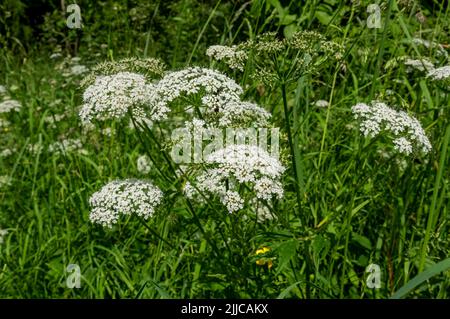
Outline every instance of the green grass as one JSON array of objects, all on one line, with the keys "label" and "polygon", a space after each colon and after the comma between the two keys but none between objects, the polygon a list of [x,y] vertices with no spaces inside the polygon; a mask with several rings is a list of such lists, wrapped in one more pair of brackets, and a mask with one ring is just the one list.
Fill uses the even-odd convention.
[{"label": "green grass", "polygon": [[[78,87],[79,77],[65,77],[55,68],[60,61],[48,60],[55,46],[35,43],[27,52],[15,44],[0,49],[0,83],[9,88],[9,95],[23,104],[21,112],[0,115],[12,123],[9,128],[1,128],[0,149],[14,149],[14,155],[0,158],[0,174],[11,177],[11,185],[0,186],[0,228],[9,230],[0,249],[0,298],[383,298],[450,298],[450,276],[447,265],[450,246],[450,168],[449,144],[450,136],[450,102],[448,89],[419,75],[407,73],[404,66],[385,70],[386,61],[405,55],[418,55],[434,59],[439,66],[450,64],[433,50],[427,50],[407,42],[421,31],[423,38],[449,44],[449,7],[422,8],[428,18],[426,24],[419,24],[412,11],[393,2],[382,13],[384,29],[368,29],[359,23],[367,18],[366,6],[326,5],[309,0],[302,8],[294,3],[284,8],[275,1],[257,1],[246,6],[219,3],[200,5],[184,0],[170,7],[178,14],[164,20],[165,8],[160,2],[145,9],[150,22],[134,33],[135,23],[128,16],[111,13],[108,20],[95,19],[95,28],[87,29],[81,39],[78,53],[85,65],[128,56],[152,56],[161,58],[171,70],[187,65],[213,66],[223,70],[245,88],[244,97],[272,111],[273,125],[282,131],[282,155],[287,169],[283,177],[285,198],[274,202],[272,209],[277,218],[264,224],[248,218],[250,207],[231,215],[217,200],[200,207],[179,194],[185,180],[174,178],[166,152],[157,142],[174,127],[164,123],[152,133],[138,134],[119,123],[114,123],[111,137],[101,133],[100,126],[88,133],[82,130],[77,111],[82,101],[82,92]],[[238,43],[266,31],[288,34],[292,28],[317,30],[345,46],[344,61],[326,64],[318,72],[268,87],[251,78],[252,66],[248,65],[243,74],[225,69],[207,58],[204,51],[209,45]],[[148,153],[156,162],[146,177],[155,181],[165,192],[164,203],[154,218],[144,221],[132,216],[124,218],[111,230],[89,223],[89,197],[109,181],[118,178],[141,177],[136,166],[137,156]],[[421,122],[433,146],[431,154],[408,157],[392,152],[392,146],[384,137],[363,138],[349,108],[358,102],[367,102],[372,96],[407,110]],[[63,138],[80,138],[87,153],[52,154],[44,150],[37,155],[29,151],[29,144],[41,143],[44,148]],[[366,286],[366,267],[373,262],[381,268],[381,289],[371,289]],[[82,276],[80,289],[68,289],[66,284],[68,264],[79,264]],[[256,265],[256,250],[265,246],[272,248],[265,257],[273,260],[273,268]],[[65,117],[53,127],[44,118],[64,113]],[[329,101],[330,108],[316,108],[312,103],[320,98]],[[100,30],[97,38],[87,38],[93,30]],[[107,49],[99,49],[99,43],[107,43]],[[87,17],[95,17],[94,11],[88,11]]]}]

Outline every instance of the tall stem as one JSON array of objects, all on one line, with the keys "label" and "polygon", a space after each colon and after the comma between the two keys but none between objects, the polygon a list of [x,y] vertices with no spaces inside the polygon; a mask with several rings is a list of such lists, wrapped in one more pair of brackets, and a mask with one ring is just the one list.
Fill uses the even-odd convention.
[{"label": "tall stem", "polygon": [[301,200],[300,195],[298,181],[297,162],[296,153],[294,147],[289,117],[289,113],[288,109],[286,91],[286,84],[283,82],[281,85],[283,104],[285,119],[285,123],[286,129],[288,136],[288,140],[290,151],[292,158],[292,167],[295,179],[294,187],[296,192],[296,196],[299,213],[300,219],[302,226],[305,226],[305,223],[303,219],[300,215]]}]

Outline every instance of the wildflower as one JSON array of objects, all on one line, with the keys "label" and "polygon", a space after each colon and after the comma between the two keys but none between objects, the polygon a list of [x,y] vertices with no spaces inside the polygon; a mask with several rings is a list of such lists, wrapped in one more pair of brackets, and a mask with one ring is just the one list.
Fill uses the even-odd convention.
[{"label": "wildflower", "polygon": [[18,101],[10,99],[7,99],[0,103],[0,113],[8,113],[12,111],[14,111],[19,112],[22,106],[21,105]]},{"label": "wildflower", "polygon": [[207,170],[198,175],[195,180],[196,189],[189,181],[185,184],[184,192],[188,198],[196,198],[200,197],[199,191],[206,196],[211,195],[217,195],[220,201],[227,209],[230,214],[243,208],[244,204],[244,200],[236,190],[238,185],[246,184],[253,185],[253,191],[257,198],[267,200],[274,196],[281,198],[283,195],[283,190],[280,178],[285,169],[276,158],[271,157],[268,153],[257,146],[253,145],[231,145],[212,153],[206,158]]},{"label": "wildflower", "polygon": [[83,74],[87,72],[88,72],[88,68],[86,66],[82,65],[73,65],[70,70],[70,74],[76,76]]},{"label": "wildflower", "polygon": [[117,180],[109,183],[102,187],[101,190],[93,194],[89,201],[92,208],[90,215],[91,222],[101,224],[99,225],[110,227],[117,222],[120,214],[128,215],[135,214],[146,219],[153,216],[157,206],[162,202],[163,194],[160,189],[148,181],[129,179],[124,180]]},{"label": "wildflower", "polygon": [[429,72],[427,75],[427,77],[432,79],[433,80],[443,80],[450,79],[450,65],[446,65],[448,66],[441,67],[430,71]]},{"label": "wildflower", "polygon": [[267,127],[271,114],[261,107],[256,104],[249,102],[233,101],[226,104],[216,117],[218,118],[217,126],[222,128],[231,127],[247,127],[251,126],[256,127]]},{"label": "wildflower", "polygon": [[146,155],[142,155],[138,157],[137,162],[137,169],[139,173],[143,174],[147,174],[150,172],[151,168],[151,163],[150,158]]},{"label": "wildflower", "polygon": [[244,64],[248,57],[246,52],[242,50],[238,50],[235,45],[230,47],[226,46],[218,45],[214,45],[207,48],[206,55],[218,61],[223,61],[232,69],[237,69],[243,72]]},{"label": "wildflower", "polygon": [[57,155],[62,155],[66,156],[68,153],[77,152],[84,155],[88,152],[83,148],[82,142],[78,139],[64,139],[64,140],[56,142],[53,143],[49,145],[48,150],[51,153],[53,153]]},{"label": "wildflower", "polygon": [[50,55],[50,59],[54,59],[54,60],[59,58],[62,57],[62,54],[58,52],[54,53]]},{"label": "wildflower", "polygon": [[109,127],[102,129],[101,134],[105,136],[110,137],[113,135],[113,132],[111,128]]},{"label": "wildflower", "polygon": [[320,108],[324,108],[328,107],[329,104],[328,101],[324,100],[318,100],[314,102],[313,105]]},{"label": "wildflower", "polygon": [[[270,269],[273,267],[273,263],[272,259],[274,258],[261,257],[263,258],[259,258],[255,261],[258,266],[262,266],[267,265],[268,269]],[[265,255],[271,251],[271,248],[269,247],[263,247],[257,250],[256,250],[255,254],[256,256],[261,255]]]},{"label": "wildflower", "polygon": [[270,251],[271,249],[268,247],[263,247],[261,248],[257,250],[256,250],[255,254],[257,255],[264,254]]},{"label": "wildflower", "polygon": [[8,230],[0,229],[0,244],[3,244],[4,242],[4,237],[8,234]]},{"label": "wildflower", "polygon": [[7,92],[7,90],[5,86],[1,85],[0,86],[0,95],[6,94]]},{"label": "wildflower", "polygon": [[352,111],[356,119],[361,119],[360,129],[364,136],[369,136],[374,137],[384,130],[391,132],[395,136],[394,143],[394,148],[401,153],[411,154],[413,145],[425,153],[428,153],[432,147],[419,121],[403,111],[395,111],[382,102],[372,101],[370,106],[363,103],[358,103],[352,107]]},{"label": "wildflower", "polygon": [[395,149],[401,153],[404,153],[408,155],[412,153],[413,149],[411,142],[404,137],[401,137],[393,140],[394,146]]},{"label": "wildflower", "polygon": [[0,157],[4,158],[10,156],[14,153],[14,150],[12,149],[7,148],[5,149],[0,152]]},{"label": "wildflower", "polygon": [[218,112],[224,109],[227,104],[231,102],[240,102],[239,96],[243,93],[242,88],[233,80],[221,73],[214,70],[196,67],[191,67],[183,70],[168,73],[160,80],[150,92],[152,108],[159,111],[159,113],[167,113],[171,102],[183,95],[192,95],[202,93],[201,103],[206,107],[205,113]]},{"label": "wildflower", "polygon": [[33,144],[29,144],[27,147],[27,151],[31,154],[35,156],[36,156],[42,152],[43,148],[43,146],[41,142],[40,142]]},{"label": "wildflower", "polygon": [[[96,78],[95,83],[89,86],[85,91],[83,95],[84,104],[79,113],[80,118],[85,125],[93,120],[104,121],[110,119],[119,119],[125,117],[129,111],[138,118],[146,116],[142,106],[149,103],[149,88],[143,75],[126,72],[122,72],[117,74],[109,76],[100,76]],[[169,110],[167,109],[161,109],[152,115],[155,118],[159,118]]]},{"label": "wildflower", "polygon": [[432,62],[431,63],[428,59],[422,58],[424,59],[408,59],[410,58],[406,59],[404,63],[408,68],[407,67],[407,72],[411,72],[414,68],[415,69],[422,72],[426,71],[430,71],[434,70],[434,66]]},{"label": "wildflower", "polygon": [[[272,85],[277,81],[297,80],[300,75],[306,72],[311,72],[329,58],[341,59],[343,55],[343,47],[338,43],[331,41],[327,41],[323,35],[313,31],[303,31],[294,33],[290,38],[279,39],[276,33],[272,32],[266,33],[259,35],[255,38],[231,47],[213,46],[208,49],[207,54],[219,61],[223,60],[230,68],[235,69],[243,70],[244,63],[249,56],[253,56],[255,70],[252,77],[268,85]],[[281,64],[276,61],[284,60],[286,63]]]},{"label": "wildflower", "polygon": [[417,45],[423,46],[428,49],[437,49],[436,53],[437,53],[438,56],[443,56],[448,57],[448,54],[445,49],[441,44],[423,39],[419,38],[414,38],[413,37],[412,42]]},{"label": "wildflower", "polygon": [[44,118],[44,122],[49,124],[50,127],[55,128],[57,127],[57,123],[62,121],[65,117],[67,115],[63,114],[52,114],[54,115],[47,116]]},{"label": "wildflower", "polygon": [[141,59],[135,58],[126,58],[116,61],[109,61],[100,63],[94,67],[92,69],[89,75],[87,76],[81,81],[80,86],[84,88],[94,83],[97,76],[107,75],[111,75],[116,74],[122,72],[131,72],[140,74],[154,78],[158,78],[163,75],[166,68],[163,62],[158,59],[152,58]]}]

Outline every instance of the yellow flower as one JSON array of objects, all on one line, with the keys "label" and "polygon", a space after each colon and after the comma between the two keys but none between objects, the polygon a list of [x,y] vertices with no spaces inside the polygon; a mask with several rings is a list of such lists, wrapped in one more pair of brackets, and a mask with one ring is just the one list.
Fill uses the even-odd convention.
[{"label": "yellow flower", "polygon": [[[271,258],[261,258],[256,260],[256,264],[259,266],[262,266],[267,265],[268,269],[270,269],[273,267],[273,263]],[[270,251],[271,251],[271,248],[269,247],[263,247],[259,249],[257,249],[255,254],[257,255],[261,255],[265,254]]]},{"label": "yellow flower", "polygon": [[271,249],[268,247],[263,247],[257,250],[256,251],[256,255],[264,254],[270,251]]}]

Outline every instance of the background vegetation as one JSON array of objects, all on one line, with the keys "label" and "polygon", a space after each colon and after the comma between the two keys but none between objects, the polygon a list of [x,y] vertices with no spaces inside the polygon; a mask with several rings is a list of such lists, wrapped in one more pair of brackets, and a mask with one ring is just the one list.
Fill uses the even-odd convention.
[{"label": "background vegetation", "polygon": [[[77,1],[84,22],[81,30],[67,29],[65,8],[71,1],[34,1],[4,0],[0,5],[0,83],[8,88],[9,95],[23,104],[20,112],[0,115],[12,124],[1,128],[0,148],[13,150],[13,155],[0,158],[0,228],[8,230],[0,247],[0,297],[13,298],[310,298],[388,298],[417,275],[449,257],[450,159],[448,152],[450,116],[449,90],[413,73],[406,73],[406,67],[386,68],[386,63],[396,57],[410,55],[431,58],[439,66],[449,63],[435,48],[424,49],[411,41],[414,36],[439,43],[448,51],[450,18],[448,1],[277,1]],[[77,112],[83,96],[78,86],[81,76],[65,73],[76,63],[91,67],[99,62],[127,57],[159,57],[172,69],[193,65],[220,68],[241,84],[245,82],[245,97],[256,102],[272,112],[276,127],[285,128],[281,92],[223,68],[204,55],[208,46],[216,44],[234,45],[269,30],[288,37],[298,30],[315,30],[345,46],[344,60],[293,83],[287,89],[287,100],[297,153],[299,176],[296,182],[290,165],[284,176],[285,198],[275,206],[276,219],[263,223],[245,220],[246,210],[230,215],[219,205],[196,211],[196,219],[177,201],[168,199],[160,213],[144,225],[134,218],[124,219],[110,231],[89,223],[89,196],[111,179],[138,176],[136,157],[147,152],[159,153],[158,147],[149,143],[143,148],[136,135],[118,129],[107,135],[101,129],[87,133],[81,129]],[[413,113],[422,123],[434,149],[426,156],[405,157],[392,151],[392,147],[381,138],[372,140],[362,137],[350,111],[352,104],[379,98]],[[407,297],[432,298],[450,298],[450,273],[443,268],[437,274],[409,291]],[[66,139],[81,139],[84,152],[50,153],[44,150],[51,144]],[[367,5],[378,2],[381,8],[382,28],[366,28]],[[381,289],[367,288],[365,268],[372,263],[381,266]],[[72,263],[80,265],[82,277],[81,289],[68,289],[66,266]],[[273,260],[273,267],[257,264],[256,249],[271,247],[264,257]],[[330,108],[314,108],[313,101],[328,100]],[[61,57],[49,58],[59,52]]]}]

